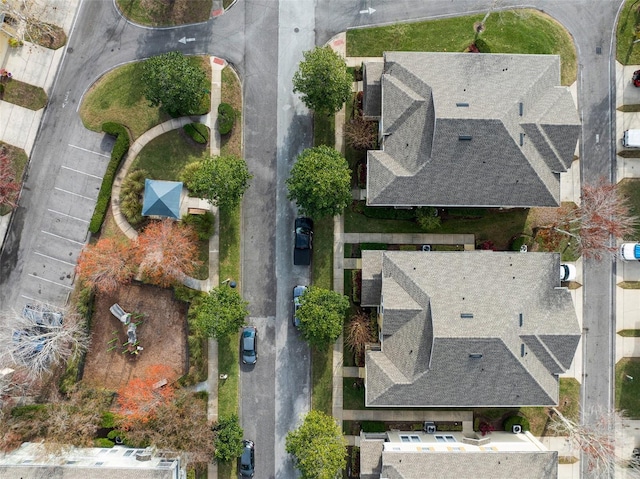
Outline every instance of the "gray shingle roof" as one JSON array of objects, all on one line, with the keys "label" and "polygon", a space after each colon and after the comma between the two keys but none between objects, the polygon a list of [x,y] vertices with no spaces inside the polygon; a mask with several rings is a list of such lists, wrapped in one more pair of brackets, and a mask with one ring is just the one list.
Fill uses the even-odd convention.
[{"label": "gray shingle roof", "polygon": [[[389,452],[385,451],[382,458],[383,463],[380,478],[389,479],[423,479],[427,477],[436,477],[440,479],[484,479],[488,478],[495,479],[544,479],[557,478],[558,472],[558,451],[532,452],[505,452],[459,453],[441,452],[417,453]],[[427,471],[431,472],[432,476],[427,476]]]},{"label": "gray shingle roof", "polygon": [[[564,372],[571,364],[580,336],[579,328],[572,300],[568,290],[559,287],[559,255],[554,253],[468,252],[439,252],[363,251],[362,262],[367,281],[363,280],[363,297],[373,298],[372,292],[380,291],[384,302],[381,351],[368,351],[366,357],[366,405],[371,406],[500,406],[555,405],[558,399],[558,382],[556,374]],[[378,275],[373,269],[379,265]]]},{"label": "gray shingle roof", "polygon": [[360,437],[360,479],[378,479],[380,475],[382,463],[381,460],[385,439],[367,439],[361,436]]},{"label": "gray shingle roof", "polygon": [[381,62],[369,62],[364,65],[363,78],[363,89],[364,93],[363,102],[363,112],[364,116],[376,118],[380,117],[381,107],[380,79],[385,64]]},{"label": "gray shingle roof", "polygon": [[371,205],[493,206],[558,206],[560,199],[559,173],[567,170],[572,161],[581,124],[568,88],[560,86],[560,61],[558,56],[548,55],[468,54],[442,53],[386,52],[379,90],[374,77],[381,63],[367,64],[365,104],[375,104],[378,99],[366,97],[381,94],[381,150],[368,151],[367,203]]}]

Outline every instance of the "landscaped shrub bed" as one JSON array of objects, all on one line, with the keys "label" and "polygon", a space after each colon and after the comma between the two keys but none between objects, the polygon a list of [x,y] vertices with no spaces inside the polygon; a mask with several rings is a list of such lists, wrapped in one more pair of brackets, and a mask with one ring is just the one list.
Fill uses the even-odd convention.
[{"label": "landscaped shrub bed", "polygon": [[359,304],[361,300],[362,275],[362,270],[354,270],[351,276],[352,284],[352,299],[354,303]]},{"label": "landscaped shrub bed", "polygon": [[530,431],[530,424],[527,418],[523,416],[515,415],[506,419],[504,423],[504,430],[507,432],[512,432],[513,425],[520,425],[523,431]]},{"label": "landscaped shrub bed", "polygon": [[106,133],[115,136],[116,140],[111,155],[111,159],[104,176],[96,204],[93,216],[89,226],[89,231],[95,235],[100,229],[106,214],[111,196],[111,190],[116,173],[122,160],[128,151],[130,144],[129,134],[126,128],[119,124],[111,122],[107,122],[102,124],[102,130]]},{"label": "landscaped shrub bed", "polygon": [[200,144],[207,144],[209,140],[209,130],[207,126],[203,124],[199,123],[190,123],[183,127],[185,133],[195,141]]}]

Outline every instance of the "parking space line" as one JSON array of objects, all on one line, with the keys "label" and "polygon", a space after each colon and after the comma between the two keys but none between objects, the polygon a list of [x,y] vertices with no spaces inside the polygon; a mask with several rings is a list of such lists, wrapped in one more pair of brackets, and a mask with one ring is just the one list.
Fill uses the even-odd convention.
[{"label": "parking space line", "polygon": [[100,180],[104,179],[102,177],[95,175],[79,170],[63,165],[62,164],[61,168],[65,169],[84,175],[95,178]]},{"label": "parking space line", "polygon": [[69,144],[68,145],[68,146],[90,153],[98,155],[103,157],[110,158],[110,155],[105,154],[87,149],[75,145]]},{"label": "parking space line", "polygon": [[85,243],[76,241],[53,233],[48,232],[44,230],[41,230],[42,233],[47,234],[54,237],[61,239],[80,245],[84,246]]},{"label": "parking space line", "polygon": [[55,214],[63,216],[80,221],[88,224],[90,222],[87,220],[83,220],[85,219],[80,218],[67,214],[51,209],[47,209],[47,211],[49,211]]},{"label": "parking space line", "polygon": [[34,251],[34,254],[41,256],[45,258],[60,262],[67,265],[76,267],[75,266],[77,265],[74,263],[72,263],[56,258],[46,255],[37,251]]},{"label": "parking space line", "polygon": [[23,298],[24,298],[31,301],[39,301],[41,300],[37,300],[28,296],[20,294],[22,295],[19,295]]},{"label": "parking space line", "polygon": [[55,187],[54,189],[62,192],[70,194],[74,196],[77,196],[94,202],[97,200],[94,198],[92,198],[81,195],[77,193],[72,192],[58,187]]},{"label": "parking space line", "polygon": [[29,272],[28,276],[50,283],[72,290],[74,288],[63,284],[59,283],[33,274]]}]

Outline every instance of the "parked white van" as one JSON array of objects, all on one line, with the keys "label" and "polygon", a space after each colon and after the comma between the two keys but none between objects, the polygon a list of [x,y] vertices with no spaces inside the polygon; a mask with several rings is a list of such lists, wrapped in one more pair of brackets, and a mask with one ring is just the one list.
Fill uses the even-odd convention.
[{"label": "parked white van", "polygon": [[625,148],[640,148],[640,129],[632,129],[624,131],[622,143]]}]

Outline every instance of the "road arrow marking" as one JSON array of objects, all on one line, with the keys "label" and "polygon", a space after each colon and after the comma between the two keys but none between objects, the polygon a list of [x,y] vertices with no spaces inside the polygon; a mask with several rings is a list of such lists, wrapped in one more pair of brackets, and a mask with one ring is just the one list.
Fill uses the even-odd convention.
[{"label": "road arrow marking", "polygon": [[376,10],[370,7],[367,9],[359,11],[360,14],[373,14]]},{"label": "road arrow marking", "polygon": [[182,37],[182,38],[178,40],[181,43],[186,44],[188,42],[192,42],[196,40],[195,38],[190,38]]}]

